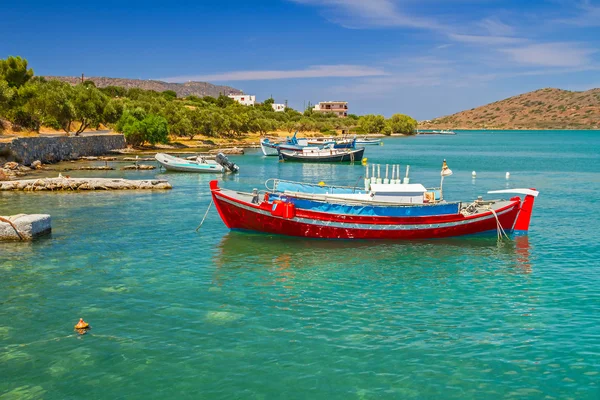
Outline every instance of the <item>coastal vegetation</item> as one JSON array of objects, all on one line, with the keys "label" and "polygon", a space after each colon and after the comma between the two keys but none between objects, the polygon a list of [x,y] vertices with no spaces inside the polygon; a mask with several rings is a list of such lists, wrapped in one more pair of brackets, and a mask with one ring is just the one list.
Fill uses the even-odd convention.
[{"label": "coastal vegetation", "polygon": [[552,88],[546,88],[512,97],[486,105],[428,121],[421,121],[418,129],[600,129],[600,89],[593,89],[581,92],[564,90]]},{"label": "coastal vegetation", "polygon": [[317,132],[324,135],[335,135],[339,132],[354,134],[376,133],[388,135],[394,133],[415,134],[417,122],[409,116],[397,114],[388,119],[380,115],[350,116],[346,118],[339,118],[333,114],[314,113],[310,107],[302,113],[287,107],[284,112],[274,112],[272,98],[254,106],[244,106],[225,95],[201,97],[190,95],[181,99],[174,90],[157,91],[117,86],[96,87],[92,80],[83,80],[74,85],[60,80],[35,76],[25,59],[18,57],[10,57],[0,61],[0,118],[10,122],[14,130],[39,131],[43,126],[77,135],[90,128],[108,127],[124,134],[128,142],[135,146],[147,144],[167,143],[170,137],[224,137],[235,138],[251,133],[265,135],[272,131],[303,132]]}]

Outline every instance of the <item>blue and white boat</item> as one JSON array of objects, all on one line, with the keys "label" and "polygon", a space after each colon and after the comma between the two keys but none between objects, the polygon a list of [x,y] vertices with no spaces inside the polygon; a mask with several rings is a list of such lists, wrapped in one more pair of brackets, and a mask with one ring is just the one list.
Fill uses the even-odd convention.
[{"label": "blue and white boat", "polygon": [[289,151],[302,151],[303,147],[304,148],[310,145],[307,139],[296,139],[297,130],[291,138],[288,137],[284,143],[278,143],[272,142],[267,138],[262,139],[260,143],[262,152],[266,156],[278,156],[278,149]]}]

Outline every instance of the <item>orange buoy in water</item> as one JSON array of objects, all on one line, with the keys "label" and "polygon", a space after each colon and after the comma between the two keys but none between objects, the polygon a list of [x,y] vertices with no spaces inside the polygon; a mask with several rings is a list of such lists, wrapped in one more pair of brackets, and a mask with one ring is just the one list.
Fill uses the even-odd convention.
[{"label": "orange buoy in water", "polygon": [[85,330],[90,328],[89,324],[86,322],[85,322],[81,317],[79,321],[74,327],[75,329],[80,330]]}]

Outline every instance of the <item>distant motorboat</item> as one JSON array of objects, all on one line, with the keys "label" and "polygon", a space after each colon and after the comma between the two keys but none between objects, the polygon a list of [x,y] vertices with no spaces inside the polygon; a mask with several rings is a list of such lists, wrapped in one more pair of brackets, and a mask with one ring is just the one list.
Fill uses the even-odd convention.
[{"label": "distant motorboat", "polygon": [[451,130],[434,130],[430,132],[422,131],[418,133],[421,134],[438,134],[449,135],[453,135],[457,134],[453,131]]},{"label": "distant motorboat", "polygon": [[381,143],[381,139],[370,139],[366,137],[362,137],[364,138],[357,138],[355,144],[358,145],[378,145]]},{"label": "distant motorboat", "polygon": [[200,156],[193,160],[190,160],[172,156],[164,153],[156,153],[155,158],[166,170],[182,172],[209,173],[238,172],[240,167],[228,160],[228,158],[222,153],[218,153],[215,160],[208,160]]}]

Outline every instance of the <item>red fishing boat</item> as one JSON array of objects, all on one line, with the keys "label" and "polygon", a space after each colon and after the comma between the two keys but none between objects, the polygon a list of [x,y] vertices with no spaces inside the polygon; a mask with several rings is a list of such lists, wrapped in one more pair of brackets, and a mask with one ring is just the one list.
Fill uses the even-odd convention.
[{"label": "red fishing boat", "polygon": [[[484,200],[480,197],[472,202],[447,202],[442,199],[441,189],[429,190],[419,184],[387,183],[371,183],[368,190],[364,189],[314,185],[281,181],[263,196],[255,189],[251,194],[220,188],[215,180],[210,182],[212,197],[221,218],[228,228],[302,237],[337,239],[427,239],[469,235],[487,232],[496,232],[500,236],[508,232],[528,232],[534,200],[538,193],[535,189],[516,189],[487,192],[497,194],[515,193],[522,196],[507,199]],[[451,172],[443,163],[442,178]]]}]

